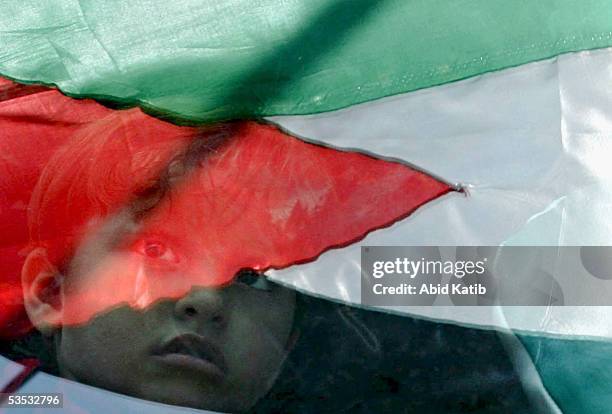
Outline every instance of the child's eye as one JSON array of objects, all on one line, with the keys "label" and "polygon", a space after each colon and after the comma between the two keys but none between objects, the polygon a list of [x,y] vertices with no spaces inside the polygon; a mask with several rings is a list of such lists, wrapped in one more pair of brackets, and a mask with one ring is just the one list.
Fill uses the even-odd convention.
[{"label": "child's eye", "polygon": [[148,239],[144,239],[137,242],[136,247],[136,251],[148,258],[156,260],[161,260],[169,262],[176,262],[177,258],[173,251],[164,243],[160,241],[156,240]]},{"label": "child's eye", "polygon": [[268,291],[272,290],[272,285],[263,274],[258,272],[253,269],[242,269],[235,275],[234,282],[248,286],[255,289]]}]

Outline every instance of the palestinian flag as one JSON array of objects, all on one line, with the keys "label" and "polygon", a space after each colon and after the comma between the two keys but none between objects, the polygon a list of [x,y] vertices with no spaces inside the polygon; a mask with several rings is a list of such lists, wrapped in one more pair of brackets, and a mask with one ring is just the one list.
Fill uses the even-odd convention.
[{"label": "palestinian flag", "polygon": [[[612,118],[612,9],[607,0],[472,0],[309,2],[271,0],[218,3],[186,0],[177,2],[54,2],[9,4],[0,16],[0,76],[0,107],[2,267],[3,322],[15,321],[20,310],[19,271],[31,237],[24,225],[31,199],[43,204],[35,189],[49,158],[59,166],[71,165],[72,174],[90,178],[105,172],[92,167],[90,153],[99,154],[97,167],[121,162],[120,154],[158,144],[162,155],[156,162],[158,173],[171,163],[175,148],[189,148],[190,138],[204,134],[224,142],[206,160],[209,170],[209,209],[227,220],[212,223],[206,247],[215,252],[211,269],[218,278],[197,283],[225,283],[241,267],[269,271],[270,278],[308,293],[357,305],[360,300],[359,252],[362,245],[497,246],[505,245],[612,246],[612,226],[607,214],[612,206]],[[502,309],[494,307],[426,307],[393,309],[397,312],[446,322],[517,331],[517,363],[525,365],[526,381],[544,387],[552,398],[541,402],[554,412],[605,412],[610,405],[609,370],[600,368],[611,356],[609,308],[538,307]],[[130,281],[112,297],[96,296],[93,307],[74,314],[77,323],[121,299],[141,308],[169,292],[146,297],[129,289],[136,281]],[[117,212],[132,201],[124,197],[131,184],[117,180],[118,192],[108,191],[106,211]],[[49,220],[64,229],[79,221],[59,208]],[[90,152],[61,154],[60,147],[78,138]],[[85,217],[92,201],[75,195]],[[51,243],[58,233],[37,234],[39,242]],[[189,280],[171,293],[179,297],[193,281]],[[121,165],[124,179],[134,172],[133,165]],[[604,287],[609,273],[594,275]],[[587,268],[580,277],[592,277]],[[545,270],[554,274],[554,263]]]}]

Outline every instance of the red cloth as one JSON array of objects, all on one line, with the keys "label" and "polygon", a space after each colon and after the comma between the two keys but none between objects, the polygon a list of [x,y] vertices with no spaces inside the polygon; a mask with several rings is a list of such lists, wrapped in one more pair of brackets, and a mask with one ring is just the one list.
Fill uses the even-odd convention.
[{"label": "red cloth", "polygon": [[[229,134],[228,144],[215,149],[188,177],[178,181],[163,200],[144,219],[144,227],[162,229],[166,237],[175,237],[172,274],[180,274],[182,279],[170,286],[149,284],[150,294],[145,301],[133,297],[136,274],[123,268],[121,282],[100,280],[79,294],[80,307],[64,323],[81,322],[110,306],[123,302],[143,307],[162,297],[181,297],[193,285],[217,285],[229,282],[240,268],[269,269],[315,260],[325,250],[353,243],[375,229],[387,226],[407,216],[420,206],[452,190],[448,185],[407,166],[354,152],[340,151],[304,142],[282,132],[273,126],[255,122],[236,122],[221,128],[222,133]],[[5,89],[0,106],[0,207],[1,291],[0,326],[5,326],[4,336],[15,336],[28,326],[23,314],[19,274],[25,258],[18,253],[28,244],[27,205],[32,206],[29,219],[44,226],[33,225],[35,236],[51,249],[66,245],[65,238],[81,236],[94,214],[113,214],[127,204],[138,190],[164,172],[170,162],[199,136],[215,136],[218,132],[172,125],[144,114],[138,109],[111,110],[90,100],[73,100],[55,90],[31,89],[29,95],[21,86],[12,94]],[[208,258],[196,264],[190,258],[204,255]],[[41,181],[31,204],[32,190]],[[40,176],[44,167],[53,172]]]}]

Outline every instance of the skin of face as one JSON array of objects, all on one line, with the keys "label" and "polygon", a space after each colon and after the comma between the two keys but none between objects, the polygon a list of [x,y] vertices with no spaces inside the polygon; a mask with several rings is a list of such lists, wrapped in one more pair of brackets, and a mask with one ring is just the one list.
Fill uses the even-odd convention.
[{"label": "skin of face", "polygon": [[[106,296],[101,303],[114,305],[92,315],[85,323],[65,324],[55,331],[56,353],[61,376],[117,392],[153,401],[224,412],[242,412],[252,407],[272,386],[287,355],[292,329],[295,306],[295,295],[293,291],[267,281],[264,277],[238,278],[231,283],[218,286],[206,284],[206,276],[212,272],[210,254],[206,247],[211,237],[206,232],[206,217],[191,210],[201,196],[196,192],[185,192],[160,205],[150,217],[129,230],[121,243],[108,243],[108,237],[93,236],[78,248],[62,282],[61,290],[63,315],[76,314],[90,302]],[[222,372],[190,361],[160,358],[159,350],[177,338],[195,338],[221,355]],[[117,229],[126,227],[124,223],[110,225],[111,238],[116,238]]]},{"label": "skin of face", "polygon": [[[223,289],[195,288],[181,300],[162,300],[142,312],[127,306],[120,306],[93,319],[83,326],[62,328],[59,334],[57,358],[62,376],[103,388],[149,400],[225,412],[242,412],[252,407],[271,387],[286,356],[286,347],[291,331],[295,299],[293,291],[274,285],[269,292],[237,283]],[[176,365],[158,360],[154,354],[156,348],[181,334],[199,334],[220,350],[226,362],[227,370],[221,378],[193,367]]]}]

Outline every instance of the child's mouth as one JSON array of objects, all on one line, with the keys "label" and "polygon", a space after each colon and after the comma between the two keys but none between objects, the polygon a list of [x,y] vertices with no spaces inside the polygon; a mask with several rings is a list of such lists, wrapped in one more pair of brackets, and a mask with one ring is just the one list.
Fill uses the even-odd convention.
[{"label": "child's mouth", "polygon": [[227,367],[225,359],[221,351],[213,344],[200,335],[190,333],[180,335],[161,345],[154,353],[155,358],[165,364],[172,365],[181,368],[196,370],[216,379],[221,380],[227,374]]}]

